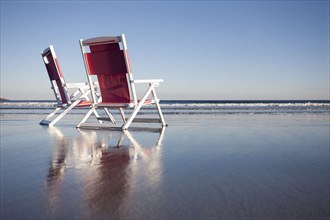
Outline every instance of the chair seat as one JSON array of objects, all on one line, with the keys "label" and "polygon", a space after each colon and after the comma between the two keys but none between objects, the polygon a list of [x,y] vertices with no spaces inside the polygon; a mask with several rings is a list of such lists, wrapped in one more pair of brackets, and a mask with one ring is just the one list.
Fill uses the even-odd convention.
[{"label": "chair seat", "polygon": [[[92,106],[93,102],[91,101],[82,100],[74,107],[88,107]],[[65,108],[69,107],[71,103],[67,104],[58,104],[55,106]]]},{"label": "chair seat", "polygon": [[78,103],[77,107],[90,107],[91,106],[93,102],[91,101],[82,100]]}]

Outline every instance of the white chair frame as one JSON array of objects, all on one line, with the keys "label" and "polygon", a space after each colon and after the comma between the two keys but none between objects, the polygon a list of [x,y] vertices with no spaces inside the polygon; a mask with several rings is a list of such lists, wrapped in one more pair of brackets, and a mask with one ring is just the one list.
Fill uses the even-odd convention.
[{"label": "white chair frame", "polygon": [[[65,97],[66,97],[67,103],[63,103],[61,97],[60,92],[58,86],[54,80],[50,79],[52,87],[51,88],[53,91],[57,102],[55,110],[49,114],[39,123],[40,125],[53,126],[61,119],[71,110],[79,105],[83,101],[90,101],[88,96],[91,92],[88,83],[65,83],[64,77],[60,76],[61,85],[62,85]],[[53,46],[51,45],[41,53],[41,55],[45,64],[49,63],[47,56],[50,52],[53,58],[57,60],[57,57]],[[60,73],[59,67],[55,64],[57,73]],[[98,117],[100,116],[98,114],[94,109],[92,112]],[[68,91],[74,89],[74,91],[71,95]],[[77,99],[74,102],[73,99]],[[61,112],[59,111],[64,110]],[[94,90],[95,92],[95,87]]]},{"label": "white chair frame", "polygon": [[[167,125],[163,116],[155,89],[164,80],[160,79],[136,80],[133,79],[133,75],[130,66],[127,50],[127,46],[124,33],[119,36],[111,37],[98,37],[85,40],[80,39],[80,45],[83,57],[84,62],[89,85],[90,87],[93,104],[92,108],[83,118],[77,126],[77,128],[108,128],[113,127],[105,124],[101,124],[85,123],[95,109],[99,107],[110,108],[115,108],[119,109],[123,123],[121,127],[122,130],[127,130],[133,121],[135,122],[150,123],[160,123],[163,127]],[[130,103],[119,104],[117,103],[100,103],[97,98],[94,87],[93,88],[94,83],[91,76],[89,74],[89,68],[84,56],[86,52],[85,47],[88,46],[104,44],[105,42],[118,43],[122,43],[122,49],[124,54],[125,62],[127,69],[127,78],[130,92],[130,96],[134,102]],[[139,111],[145,104],[145,102],[150,95],[152,96],[152,100],[151,104],[155,104],[160,119],[137,119],[135,118]],[[138,100],[135,88],[135,84],[148,84],[148,88],[141,99]],[[131,114],[129,118],[126,118],[124,113],[123,108],[133,108],[133,112]],[[107,112],[110,121],[115,124],[116,122],[113,118],[111,114]],[[107,120],[102,118],[101,120]]]}]

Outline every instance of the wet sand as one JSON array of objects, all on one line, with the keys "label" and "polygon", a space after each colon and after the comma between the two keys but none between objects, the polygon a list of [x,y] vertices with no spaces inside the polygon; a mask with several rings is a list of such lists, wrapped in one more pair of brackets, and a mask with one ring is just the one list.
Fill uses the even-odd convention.
[{"label": "wet sand", "polygon": [[80,120],[77,115],[69,116],[52,129],[38,125],[43,115],[0,115],[1,132],[1,219],[241,219],[328,219],[330,214],[329,205],[329,128],[329,114],[236,114],[214,115],[166,115],[169,127],[158,132],[142,131],[131,131],[124,133],[118,131],[92,130],[77,130],[74,125]]}]

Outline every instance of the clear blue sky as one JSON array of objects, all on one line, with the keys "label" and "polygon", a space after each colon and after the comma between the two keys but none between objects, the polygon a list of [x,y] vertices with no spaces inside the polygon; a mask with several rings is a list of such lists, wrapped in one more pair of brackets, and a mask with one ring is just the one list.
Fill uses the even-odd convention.
[{"label": "clear blue sky", "polygon": [[135,79],[162,78],[166,81],[158,88],[160,99],[217,99],[221,100],[268,99],[329,99],[329,1],[313,1],[153,1],[52,1],[48,2],[34,1],[1,1],[1,97],[12,99],[53,99],[49,81],[40,54],[48,45],[53,44],[67,82],[79,82],[86,81],[86,77],[78,41],[97,36],[126,34]]}]

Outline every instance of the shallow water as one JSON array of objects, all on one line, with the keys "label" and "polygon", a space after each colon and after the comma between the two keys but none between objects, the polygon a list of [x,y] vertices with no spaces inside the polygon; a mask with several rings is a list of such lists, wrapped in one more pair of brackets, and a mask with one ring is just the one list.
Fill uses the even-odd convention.
[{"label": "shallow water", "polygon": [[1,219],[157,219],[296,219],[328,219],[330,215],[329,204],[329,128],[329,114],[288,114],[179,115],[165,115],[170,127],[159,132],[137,131],[125,132],[98,130],[76,130],[75,126],[78,116],[70,116],[53,128],[47,128],[37,124],[43,117],[36,115],[1,115]]}]

